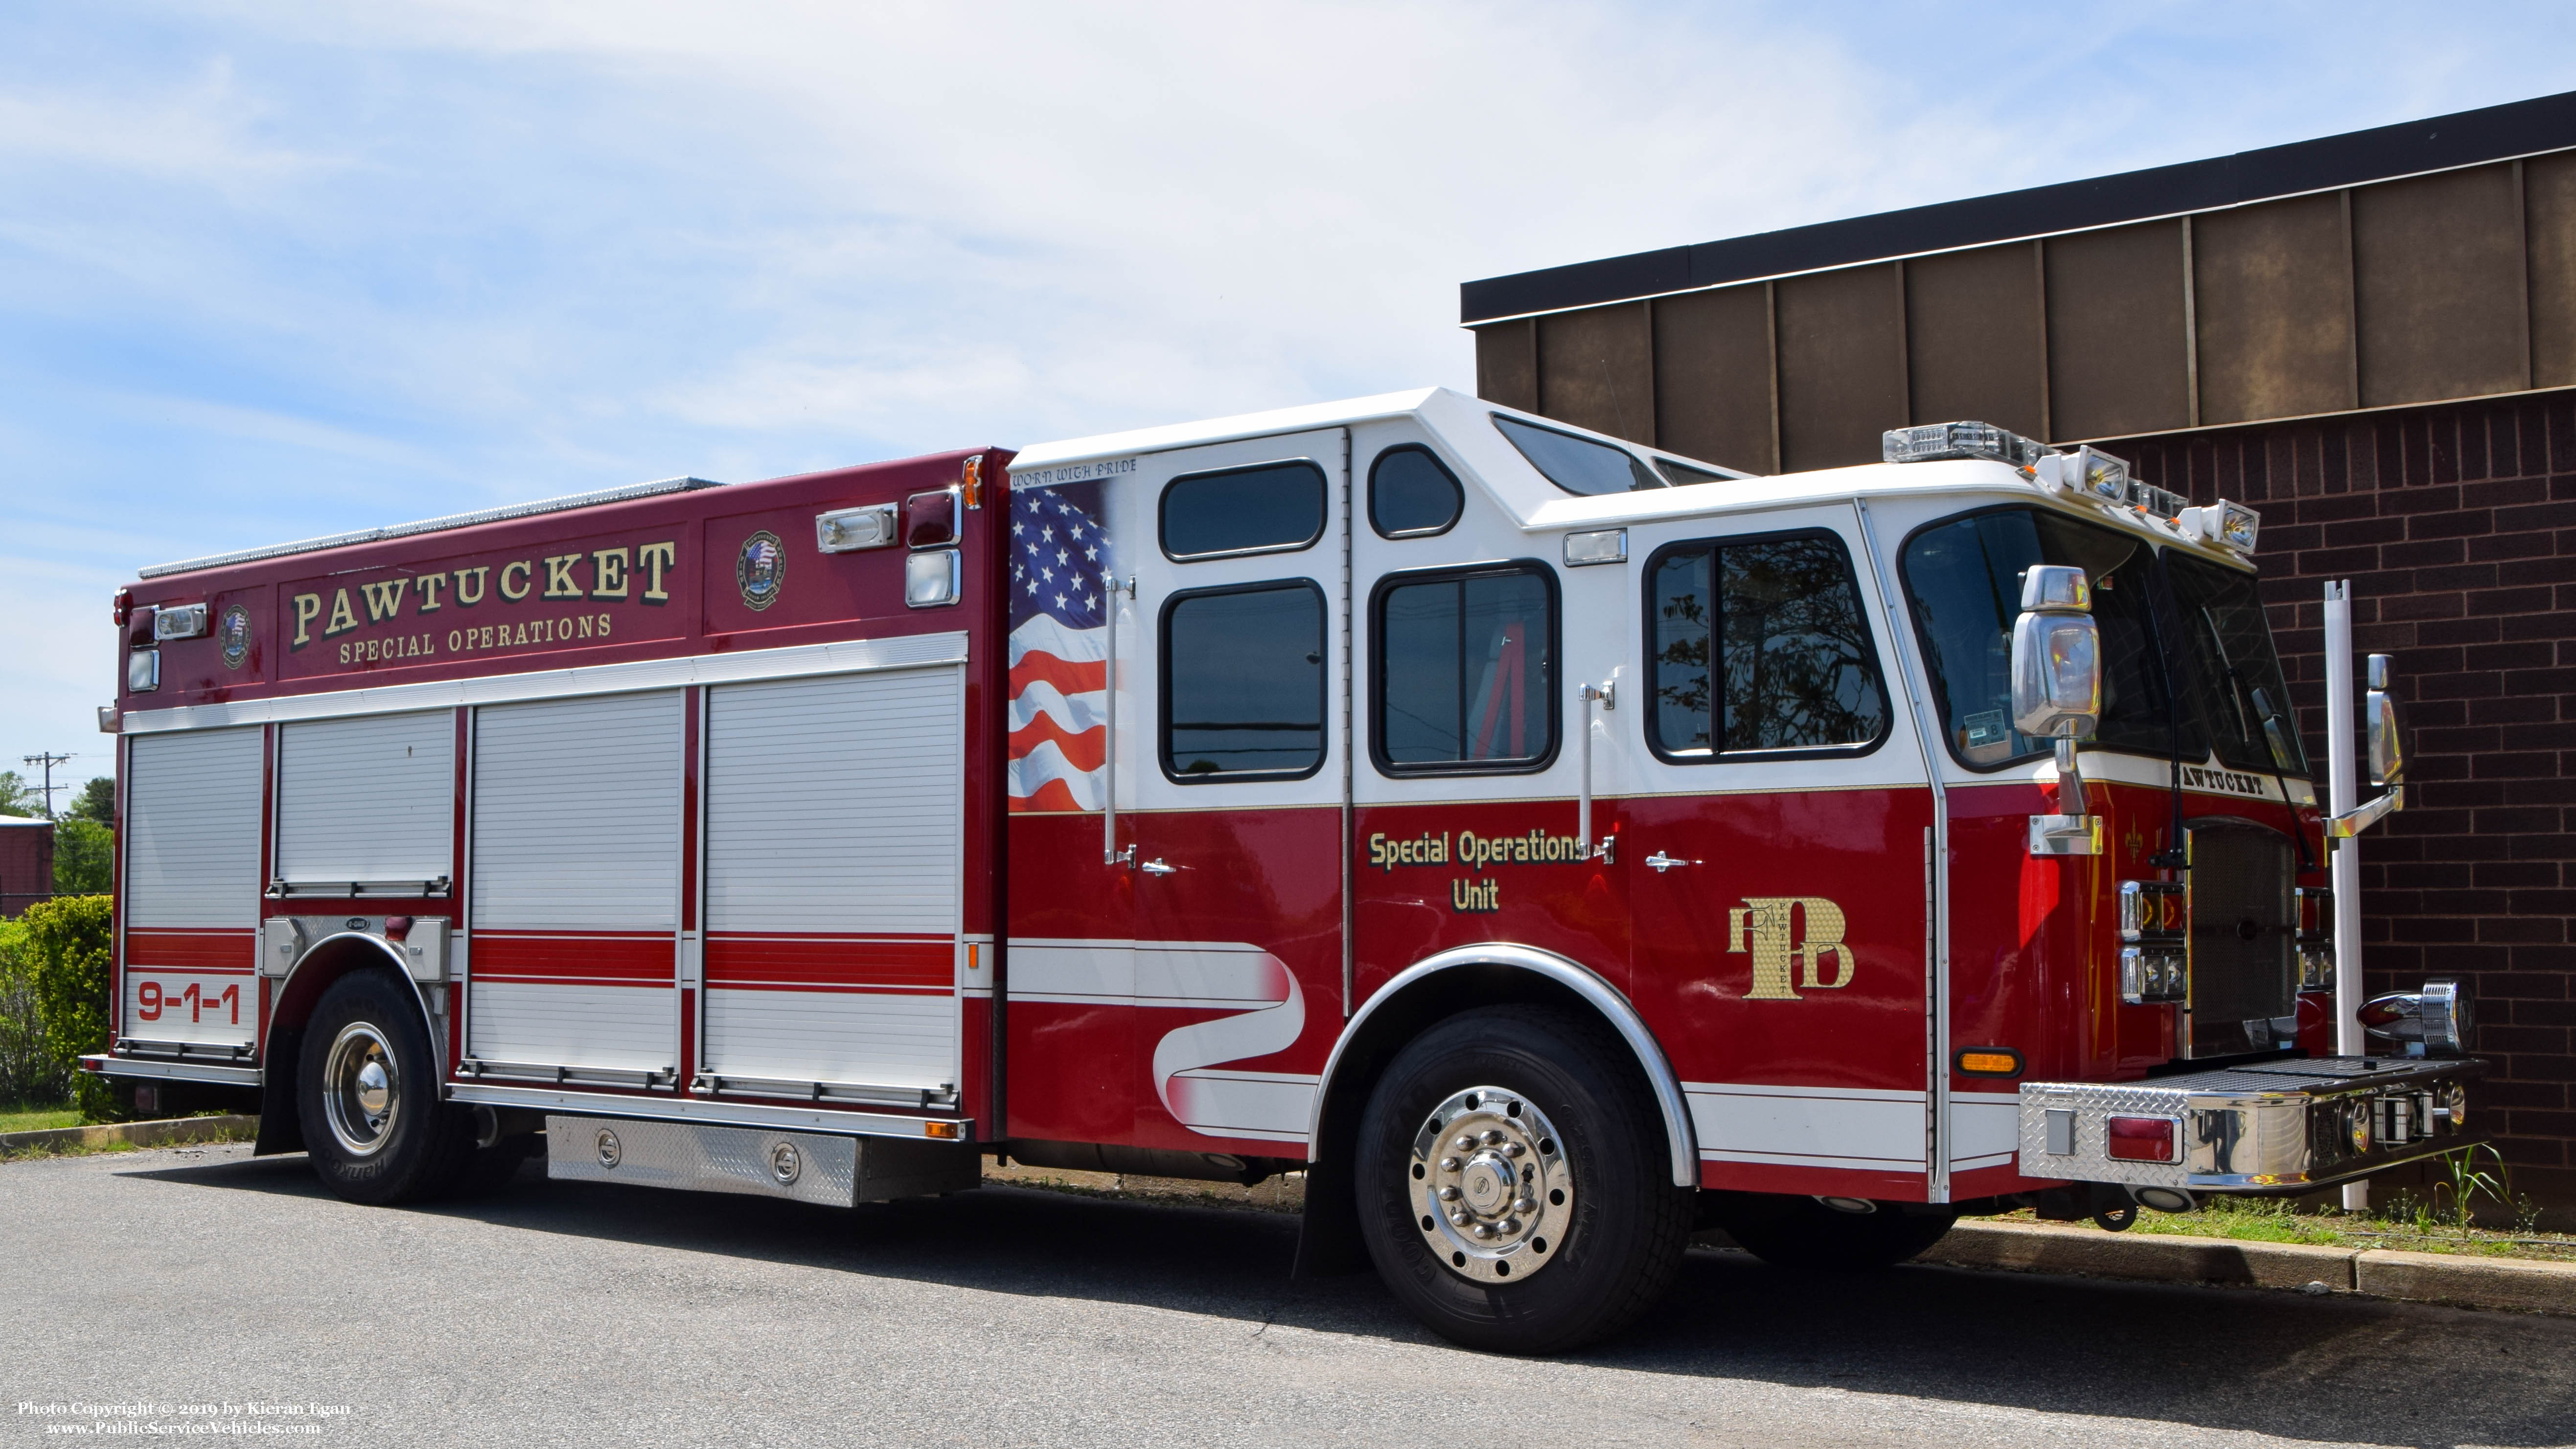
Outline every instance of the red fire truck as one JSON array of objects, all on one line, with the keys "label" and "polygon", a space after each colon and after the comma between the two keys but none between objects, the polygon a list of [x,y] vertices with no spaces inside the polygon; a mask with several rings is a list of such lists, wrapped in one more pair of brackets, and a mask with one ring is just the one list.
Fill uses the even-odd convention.
[{"label": "red fire truck", "polygon": [[[417,1199],[543,1152],[550,1176],[852,1203],[972,1188],[984,1158],[1210,1179],[1308,1173],[1301,1270],[1375,1269],[1433,1329],[1471,1346],[1546,1351],[1606,1334],[1651,1303],[1699,1225],[1779,1263],[1847,1268],[1906,1259],[1967,1215],[2020,1206],[2113,1223],[2216,1193],[2299,1193],[2465,1144],[2466,1002],[2446,984],[2370,1004],[2380,1054],[2343,1042],[2330,849],[2398,801],[2321,811],[2249,564],[2259,520],[2233,503],[2193,509],[2093,450],[2058,451],[1977,423],[1896,431],[1881,465],[1757,478],[1431,390],[1007,451],[989,448],[729,487],[682,479],[150,568],[117,598],[125,689],[101,722],[121,736],[115,1043],[91,1071],[261,1092],[260,1152],[304,1150],[332,1191],[371,1204]],[[2371,745],[2383,779],[2397,771],[2394,710],[2374,679]]]}]

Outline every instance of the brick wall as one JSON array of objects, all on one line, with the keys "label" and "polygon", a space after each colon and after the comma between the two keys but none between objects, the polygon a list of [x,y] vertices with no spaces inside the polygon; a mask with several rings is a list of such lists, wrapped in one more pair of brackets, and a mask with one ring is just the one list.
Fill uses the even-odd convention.
[{"label": "brick wall", "polygon": [[2495,1067],[2470,1100],[2515,1170],[2516,1188],[2555,1205],[2576,1200],[2576,848],[2576,392],[2106,443],[2144,479],[2208,503],[2222,496],[2258,507],[2264,592],[2308,740],[2323,760],[2322,582],[2335,577],[2353,581],[2356,651],[2393,654],[2412,741],[2407,808],[2364,836],[2362,879],[2367,990],[2411,990],[2427,977],[2456,976],[2472,984],[2478,1018],[2475,1050]]}]

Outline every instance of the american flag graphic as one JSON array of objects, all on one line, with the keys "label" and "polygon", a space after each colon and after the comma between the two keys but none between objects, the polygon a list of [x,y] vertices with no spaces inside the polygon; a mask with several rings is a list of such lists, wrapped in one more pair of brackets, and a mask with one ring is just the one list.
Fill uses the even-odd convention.
[{"label": "american flag graphic", "polygon": [[1107,631],[1115,566],[1109,539],[1101,524],[1103,484],[1095,480],[1014,492],[1010,512],[1011,541],[1009,798],[1012,811],[1098,811],[1104,807],[1107,695]]}]

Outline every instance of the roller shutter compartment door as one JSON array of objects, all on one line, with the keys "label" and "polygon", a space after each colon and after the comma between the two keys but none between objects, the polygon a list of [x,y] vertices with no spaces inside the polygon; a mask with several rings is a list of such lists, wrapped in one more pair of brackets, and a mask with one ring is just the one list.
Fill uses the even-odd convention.
[{"label": "roller shutter compartment door", "polygon": [[956,1088],[959,1022],[956,980],[963,836],[962,671],[954,666],[722,687],[710,690],[707,719],[705,896],[707,935],[703,1070],[715,1090],[773,1095],[789,1083],[799,1095],[938,1099]]},{"label": "roller shutter compartment door", "polygon": [[451,876],[454,809],[454,715],[441,711],[286,724],[282,727],[278,771],[276,876],[297,894],[320,894],[314,888],[358,883],[396,893],[419,894],[422,886]]},{"label": "roller shutter compartment door", "polygon": [[257,1027],[256,932],[259,921],[264,735],[258,727],[140,735],[129,746],[124,851],[124,966],[121,1008],[122,1035],[141,1040],[232,1048],[255,1044]]},{"label": "roller shutter compartment door", "polygon": [[530,1067],[664,1078],[677,1069],[676,938],[682,825],[683,697],[675,691],[482,708],[475,719],[470,863],[468,1053],[488,1075],[513,1076]]}]

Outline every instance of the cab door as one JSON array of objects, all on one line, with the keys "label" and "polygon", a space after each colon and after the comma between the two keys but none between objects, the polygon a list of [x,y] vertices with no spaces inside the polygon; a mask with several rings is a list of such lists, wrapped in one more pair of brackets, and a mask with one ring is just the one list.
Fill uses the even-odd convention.
[{"label": "cab door", "polygon": [[1634,991],[1667,1046],[1693,1112],[1705,1186],[1872,1197],[1918,1196],[1926,1181],[1927,918],[1933,821],[1930,798],[1854,516],[1845,508],[1663,524],[1645,543],[1637,580],[1645,622],[1639,712],[1627,725],[1644,733],[1646,788],[1627,804],[1636,935]]},{"label": "cab door", "polygon": [[1136,725],[1119,774],[1120,838],[1136,901],[1135,988],[1136,1143],[1153,1146],[1264,1151],[1263,1144],[1303,1143],[1318,1076],[1342,1018],[1347,751],[1347,434],[1339,428],[1179,450],[1142,458],[1125,528],[1136,581],[1133,605],[1143,655],[1124,676],[1120,719]]}]

